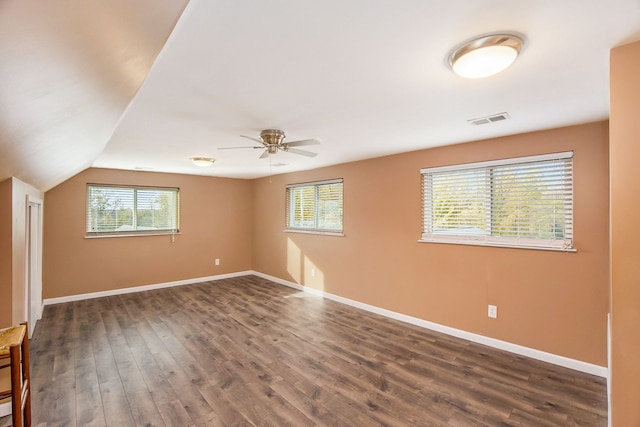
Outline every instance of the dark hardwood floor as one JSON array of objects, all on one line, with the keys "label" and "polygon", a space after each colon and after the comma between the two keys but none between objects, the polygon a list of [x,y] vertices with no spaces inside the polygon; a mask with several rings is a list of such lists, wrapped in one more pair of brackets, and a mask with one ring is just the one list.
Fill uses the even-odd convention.
[{"label": "dark hardwood floor", "polygon": [[607,426],[606,383],[603,379],[490,348],[409,325],[291,289],[251,275],[205,283],[47,306],[31,341],[33,426],[315,426]]}]

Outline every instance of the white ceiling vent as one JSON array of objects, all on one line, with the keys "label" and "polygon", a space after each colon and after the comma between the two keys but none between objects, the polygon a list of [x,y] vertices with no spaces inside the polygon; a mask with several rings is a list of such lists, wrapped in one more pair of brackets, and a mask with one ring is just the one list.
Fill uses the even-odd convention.
[{"label": "white ceiling vent", "polygon": [[489,116],[473,119],[468,120],[471,124],[476,125],[480,125],[497,122],[509,119],[510,117],[508,113],[504,112],[502,113],[496,114]]}]

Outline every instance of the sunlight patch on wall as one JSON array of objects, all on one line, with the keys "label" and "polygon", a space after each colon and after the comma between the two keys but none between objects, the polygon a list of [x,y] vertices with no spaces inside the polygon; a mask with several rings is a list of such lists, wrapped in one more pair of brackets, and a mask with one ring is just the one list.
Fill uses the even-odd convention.
[{"label": "sunlight patch on wall", "polygon": [[297,283],[302,285],[302,265],[301,258],[302,258],[300,249],[297,246],[289,237],[287,240],[287,270],[294,280]]},{"label": "sunlight patch on wall", "polygon": [[324,290],[324,274],[320,268],[307,256],[302,251],[292,240],[291,238],[287,238],[287,270],[295,282],[303,286],[308,286],[320,290]]}]

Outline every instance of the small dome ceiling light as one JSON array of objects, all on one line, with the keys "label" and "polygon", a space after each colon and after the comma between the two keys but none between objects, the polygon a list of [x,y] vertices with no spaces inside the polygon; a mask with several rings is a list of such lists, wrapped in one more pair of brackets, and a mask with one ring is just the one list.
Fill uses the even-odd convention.
[{"label": "small dome ceiling light", "polygon": [[212,165],[214,163],[215,159],[210,158],[206,157],[192,157],[191,160],[192,161],[194,165],[201,167],[208,167]]},{"label": "small dome ceiling light", "polygon": [[509,67],[516,59],[523,45],[523,40],[518,36],[511,34],[494,34],[492,35],[484,36],[473,39],[453,49],[449,55],[448,60],[451,69],[457,74],[466,78],[484,78],[498,73]]}]

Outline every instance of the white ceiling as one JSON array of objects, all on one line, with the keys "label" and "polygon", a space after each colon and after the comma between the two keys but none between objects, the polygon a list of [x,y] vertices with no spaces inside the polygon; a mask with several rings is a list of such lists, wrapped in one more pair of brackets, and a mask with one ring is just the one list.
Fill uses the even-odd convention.
[{"label": "white ceiling", "polygon": [[[406,151],[599,120],[608,118],[608,60],[611,47],[640,39],[640,3],[636,0],[485,0],[450,0],[445,3],[421,0],[327,0],[319,1],[273,0],[257,1],[235,0],[109,0],[1,0],[0,17],[0,179],[12,175],[45,190],[90,166],[246,178],[318,167]],[[501,30],[523,34],[526,44],[517,62],[505,72],[484,80],[466,80],[451,73],[445,61],[450,48],[469,38]],[[319,154],[314,159],[281,152],[267,159],[259,159],[260,149],[217,150],[221,147],[253,145],[239,135],[257,136],[265,128],[284,129],[288,141],[317,137],[322,145],[306,148]],[[473,127],[467,120],[508,111],[511,120]],[[194,155],[217,158],[213,167],[202,169],[189,163]]]}]

